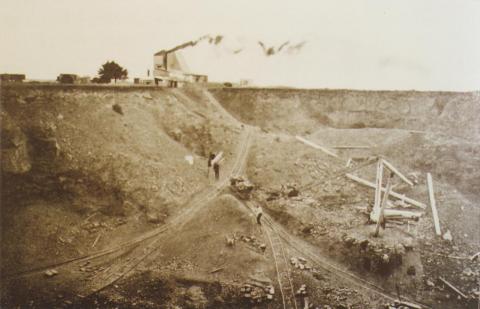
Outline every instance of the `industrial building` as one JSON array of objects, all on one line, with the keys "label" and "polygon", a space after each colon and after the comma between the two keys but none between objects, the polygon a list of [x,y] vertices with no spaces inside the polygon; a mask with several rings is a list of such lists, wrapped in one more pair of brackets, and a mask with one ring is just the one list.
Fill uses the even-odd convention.
[{"label": "industrial building", "polygon": [[190,72],[189,68],[179,48],[175,48],[171,50],[162,50],[154,54],[154,69],[153,74],[156,85],[162,85],[170,87],[180,87],[187,83],[208,83],[208,75],[197,74]]}]

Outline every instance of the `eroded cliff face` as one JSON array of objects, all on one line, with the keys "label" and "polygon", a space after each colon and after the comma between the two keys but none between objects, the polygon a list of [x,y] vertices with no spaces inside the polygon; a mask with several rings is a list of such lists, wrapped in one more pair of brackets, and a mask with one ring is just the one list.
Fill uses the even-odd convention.
[{"label": "eroded cliff face", "polygon": [[343,90],[308,90],[286,89],[256,89],[252,88],[234,89],[223,88],[210,90],[228,111],[245,122],[260,126],[268,130],[283,131],[294,133],[305,133],[312,132],[321,127],[346,128],[392,128],[414,130],[436,131],[450,135],[475,140],[480,140],[480,123],[478,119],[480,112],[480,92],[465,93],[398,91],[365,91]]}]

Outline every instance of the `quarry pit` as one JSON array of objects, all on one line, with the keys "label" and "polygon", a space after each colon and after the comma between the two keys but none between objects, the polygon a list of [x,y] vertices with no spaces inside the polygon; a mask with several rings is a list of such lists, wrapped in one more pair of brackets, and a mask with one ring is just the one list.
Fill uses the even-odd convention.
[{"label": "quarry pit", "polygon": [[[4,308],[380,308],[399,302],[419,308],[475,308],[479,297],[480,259],[474,255],[480,251],[480,168],[480,92],[363,91],[256,88],[203,88],[195,85],[176,89],[147,86],[110,86],[30,84],[3,84],[0,88],[2,169],[1,220],[1,303]],[[427,207],[416,208],[401,198],[390,199],[386,208],[419,213],[415,220],[387,220],[378,238],[371,236],[376,224],[369,219],[375,190],[350,179],[347,173],[374,183],[379,158],[396,167],[413,185],[394,177],[392,190]],[[426,180],[428,172],[432,175],[441,235],[436,235]],[[224,156],[218,181],[207,167],[208,155],[222,151]],[[255,212],[258,205],[264,210],[261,225],[256,222]]]}]

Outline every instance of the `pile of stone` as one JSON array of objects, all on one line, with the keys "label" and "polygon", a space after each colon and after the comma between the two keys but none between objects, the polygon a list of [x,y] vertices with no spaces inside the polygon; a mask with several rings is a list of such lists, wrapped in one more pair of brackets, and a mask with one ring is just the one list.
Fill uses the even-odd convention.
[{"label": "pile of stone", "polygon": [[106,267],[91,265],[89,260],[79,265],[79,269],[77,269],[81,272],[90,273],[92,273],[104,270],[105,268]]},{"label": "pile of stone", "polygon": [[232,177],[230,180],[230,185],[233,191],[236,192],[239,197],[243,199],[249,199],[252,192],[254,188],[254,185],[249,181],[240,177]]},{"label": "pile of stone", "polygon": [[308,295],[306,288],[307,290],[307,288],[305,284],[302,284],[300,288],[297,290],[295,294],[296,296],[305,297]]},{"label": "pile of stone", "polygon": [[250,300],[251,303],[261,303],[265,301],[272,301],[275,293],[275,288],[271,285],[265,286],[253,285],[249,284],[245,284],[241,287],[240,291],[244,298]]},{"label": "pile of stone", "polygon": [[266,250],[266,244],[265,244],[261,242],[254,236],[247,236],[241,235],[239,238],[239,240],[251,245],[256,248],[259,248],[262,252]]},{"label": "pile of stone", "polygon": [[268,201],[272,201],[281,198],[294,198],[299,197],[300,193],[301,192],[297,189],[297,185],[292,183],[289,183],[276,188],[275,187],[272,191],[266,192],[270,195],[265,199]]},{"label": "pile of stone", "polygon": [[292,257],[290,260],[291,263],[293,267],[294,267],[301,270],[310,270],[311,268],[311,266],[307,265],[307,260],[301,257]]}]

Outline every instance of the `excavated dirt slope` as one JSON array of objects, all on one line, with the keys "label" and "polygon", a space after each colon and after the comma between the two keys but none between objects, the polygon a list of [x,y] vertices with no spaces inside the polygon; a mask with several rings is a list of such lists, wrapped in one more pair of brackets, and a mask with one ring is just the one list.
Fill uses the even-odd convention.
[{"label": "excavated dirt slope", "polygon": [[[207,184],[205,156],[209,151],[224,150],[226,158],[230,158],[240,130],[235,124],[224,122],[211,106],[193,105],[187,96],[174,90],[125,88],[67,87],[44,85],[1,87],[2,116],[2,272],[18,271],[91,251],[98,233],[103,234],[94,248],[112,245],[124,238],[124,233],[138,234],[177,212],[180,206]],[[193,165],[186,160],[185,156],[193,156]],[[119,106],[121,113],[115,111],[113,106]]]},{"label": "excavated dirt slope", "polygon": [[[306,283],[310,304],[339,308],[379,308],[398,296],[437,308],[474,308],[478,291],[479,263],[467,258],[480,250],[479,219],[480,159],[480,93],[391,92],[269,89],[222,89],[133,87],[37,85],[1,86],[1,144],[2,154],[1,243],[2,307],[115,307],[250,308],[253,302],[240,291],[244,284],[275,287],[274,300],[257,303],[260,308],[283,308],[283,301],[303,306],[306,298],[293,294]],[[412,188],[396,179],[394,190],[429,205],[424,174],[432,172],[443,234],[449,231],[452,241],[435,236],[430,209],[410,209],[422,213],[419,221],[389,222],[379,238],[372,238],[367,212],[373,201],[373,190],[359,185],[344,177],[346,161],[353,159],[354,174],[373,182],[376,165],[360,166],[370,158],[380,154],[417,183]],[[207,177],[206,158],[209,152],[224,151],[220,181]],[[231,176],[247,178],[254,186],[247,195],[227,188]],[[330,156],[296,140],[295,134],[328,148],[338,156]],[[263,226],[257,225],[251,209],[256,203],[264,208]],[[466,293],[467,299],[460,297],[439,280],[441,276]],[[304,269],[289,260],[294,258],[306,258]],[[366,147],[361,149],[335,148],[354,145]],[[54,269],[59,273],[50,277],[45,272]],[[288,290],[287,278],[294,289]]]}]

